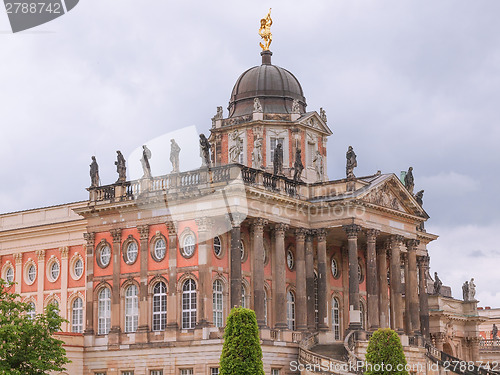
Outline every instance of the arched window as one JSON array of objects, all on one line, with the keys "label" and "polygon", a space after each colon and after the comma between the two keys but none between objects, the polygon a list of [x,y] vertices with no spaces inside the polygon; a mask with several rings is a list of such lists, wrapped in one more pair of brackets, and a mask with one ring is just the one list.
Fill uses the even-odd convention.
[{"label": "arched window", "polygon": [[332,301],[332,328],[334,335],[334,339],[336,340],[340,340],[340,305],[339,301],[337,297],[334,297]]},{"label": "arched window", "polygon": [[215,280],[213,284],[213,322],[216,327],[223,327],[223,286],[221,280]]},{"label": "arched window", "polygon": [[153,331],[161,331],[165,330],[166,326],[167,303],[167,299],[166,286],[164,282],[160,281],[154,286],[153,293]]},{"label": "arched window", "polygon": [[106,287],[101,290],[98,295],[98,334],[103,335],[109,333],[110,327],[111,298],[111,294],[110,289]]},{"label": "arched window", "polygon": [[34,303],[35,302],[29,302],[28,305],[29,310],[28,310],[27,314],[31,320],[35,319],[36,313],[36,307]]},{"label": "arched window", "polygon": [[184,282],[183,286],[182,299],[182,329],[194,329],[196,322],[197,308],[197,304],[196,297],[197,299],[196,286],[194,280],[189,279]]},{"label": "arched window", "polygon": [[315,270],[314,273],[314,302],[315,322],[315,326],[317,329],[319,322],[319,308],[318,289],[318,276]]},{"label": "arched window", "polygon": [[125,332],[136,332],[138,325],[138,290],[137,285],[133,284],[126,288],[125,297]]},{"label": "arched window", "polygon": [[241,307],[246,308],[246,298],[247,300],[246,292],[246,288],[243,283],[241,287]]},{"label": "arched window", "polygon": [[288,329],[293,330],[295,330],[295,297],[293,293],[294,292],[289,291],[287,294],[287,321]]},{"label": "arched window", "polygon": [[264,289],[264,320],[266,327],[268,324],[268,296],[267,291],[268,290]]},{"label": "arched window", "polygon": [[361,329],[366,329],[365,324],[365,309],[364,304],[361,300],[360,303],[360,313],[361,325]]},{"label": "arched window", "polygon": [[74,263],[73,271],[76,278],[79,278],[83,273],[83,263],[82,259],[78,258]]},{"label": "arched window", "polygon": [[78,297],[73,301],[72,306],[72,332],[81,333],[83,332],[83,303],[81,298]]}]

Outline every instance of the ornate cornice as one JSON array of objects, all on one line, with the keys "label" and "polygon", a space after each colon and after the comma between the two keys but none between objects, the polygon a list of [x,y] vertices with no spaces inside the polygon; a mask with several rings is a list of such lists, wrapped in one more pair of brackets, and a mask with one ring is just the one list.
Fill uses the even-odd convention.
[{"label": "ornate cornice", "polygon": [[13,255],[15,256],[14,257],[16,265],[18,265],[22,264],[22,253],[17,253]]},{"label": "ornate cornice", "polygon": [[362,229],[362,227],[356,224],[348,224],[350,225],[345,225],[342,227],[345,232],[346,232],[348,239],[357,239],[358,235],[358,234]]}]

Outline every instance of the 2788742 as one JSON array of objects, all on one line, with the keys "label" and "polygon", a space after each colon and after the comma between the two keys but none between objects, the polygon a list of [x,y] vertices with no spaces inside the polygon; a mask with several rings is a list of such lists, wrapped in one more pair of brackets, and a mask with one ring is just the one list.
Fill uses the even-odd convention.
[{"label": "2788742", "polygon": [[61,3],[27,2],[8,2],[5,3],[7,14],[13,14],[11,13],[18,14],[20,13],[25,14],[37,14],[46,13],[61,14],[62,12]]}]

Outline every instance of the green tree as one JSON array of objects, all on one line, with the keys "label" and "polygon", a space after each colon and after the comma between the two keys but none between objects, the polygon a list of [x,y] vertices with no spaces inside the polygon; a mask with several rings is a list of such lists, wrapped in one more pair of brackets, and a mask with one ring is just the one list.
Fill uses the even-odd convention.
[{"label": "green tree", "polygon": [[395,331],[387,328],[388,329],[379,329],[375,331],[369,341],[366,356],[366,375],[379,375],[393,374],[408,375],[408,373],[405,368],[407,364],[402,345],[398,335]]},{"label": "green tree", "polygon": [[52,371],[65,371],[64,365],[70,361],[66,357],[66,351],[62,346],[63,342],[53,337],[53,333],[60,330],[61,324],[64,320],[59,316],[57,307],[50,303],[44,314],[39,314],[33,319],[27,314],[30,310],[29,304],[19,301],[19,295],[9,292],[13,284],[0,279],[0,374],[19,375],[33,375],[46,374]]},{"label": "green tree", "polygon": [[260,344],[259,332],[255,312],[249,309],[238,307],[232,309],[228,317],[224,335],[224,341],[222,353],[220,360],[220,375],[264,375],[262,356],[262,350]]}]

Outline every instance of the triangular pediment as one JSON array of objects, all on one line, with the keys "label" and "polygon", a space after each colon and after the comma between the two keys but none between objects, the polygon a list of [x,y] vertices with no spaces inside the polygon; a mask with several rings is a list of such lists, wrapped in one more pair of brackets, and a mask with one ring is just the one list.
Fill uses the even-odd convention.
[{"label": "triangular pediment", "polygon": [[395,175],[392,174],[388,175],[382,175],[370,183],[358,197],[362,201],[378,206],[416,216],[428,218],[428,216],[421,206],[417,202],[414,196],[409,192]]},{"label": "triangular pediment", "polygon": [[297,118],[297,123],[311,129],[318,131],[323,134],[328,136],[333,134],[327,125],[327,124],[316,111],[312,111],[314,112],[310,112],[304,113],[298,120]]}]

